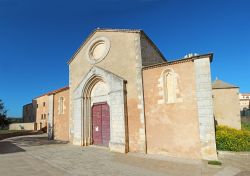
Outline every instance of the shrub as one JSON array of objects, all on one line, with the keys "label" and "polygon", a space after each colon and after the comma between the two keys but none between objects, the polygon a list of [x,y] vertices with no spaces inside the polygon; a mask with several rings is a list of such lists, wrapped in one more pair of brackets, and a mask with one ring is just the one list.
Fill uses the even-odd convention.
[{"label": "shrub", "polygon": [[220,161],[212,160],[207,162],[209,163],[207,164],[214,165],[222,165],[222,163]]},{"label": "shrub", "polygon": [[242,129],[250,131],[250,122],[242,122],[241,125]]},{"label": "shrub", "polygon": [[218,150],[227,151],[250,151],[250,132],[246,130],[238,130],[224,126],[217,126],[216,129],[216,142],[217,148]]}]

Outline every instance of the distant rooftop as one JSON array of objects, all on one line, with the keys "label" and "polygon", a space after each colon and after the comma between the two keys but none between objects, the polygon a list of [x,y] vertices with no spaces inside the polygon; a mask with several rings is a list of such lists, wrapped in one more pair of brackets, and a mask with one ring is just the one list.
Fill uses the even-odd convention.
[{"label": "distant rooftop", "polygon": [[217,79],[212,83],[212,89],[220,89],[235,88],[239,88],[239,87],[229,83],[227,83],[221,80]]},{"label": "distant rooftop", "polygon": [[69,89],[69,87],[67,86],[56,90],[51,91],[41,95],[35,98],[34,99],[47,95],[55,94],[62,91]]}]

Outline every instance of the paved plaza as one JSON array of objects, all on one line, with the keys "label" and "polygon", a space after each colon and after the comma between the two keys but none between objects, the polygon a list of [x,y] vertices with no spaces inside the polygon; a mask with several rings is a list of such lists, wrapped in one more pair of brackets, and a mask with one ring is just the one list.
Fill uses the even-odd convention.
[{"label": "paved plaza", "polygon": [[246,153],[240,153],[236,154],[228,153],[222,153],[218,156],[223,165],[221,166],[209,166],[203,161],[178,159],[172,157],[138,154],[132,153],[124,154],[114,153],[105,148],[90,146],[92,147],[80,147],[58,141],[48,141],[46,135],[40,135],[17,137],[0,141],[0,176],[58,176],[56,175],[63,176],[93,176],[99,175],[114,176],[194,176],[198,176],[202,175],[207,176],[213,175],[218,176],[250,176],[250,155]]}]

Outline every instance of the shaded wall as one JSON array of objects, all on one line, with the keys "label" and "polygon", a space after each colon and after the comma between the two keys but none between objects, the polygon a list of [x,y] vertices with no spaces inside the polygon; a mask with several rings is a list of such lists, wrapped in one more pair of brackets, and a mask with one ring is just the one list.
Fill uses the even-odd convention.
[{"label": "shaded wall", "polygon": [[34,110],[33,105],[32,103],[28,104],[27,104],[23,106],[23,122],[25,123],[30,122],[34,122],[35,120]]}]

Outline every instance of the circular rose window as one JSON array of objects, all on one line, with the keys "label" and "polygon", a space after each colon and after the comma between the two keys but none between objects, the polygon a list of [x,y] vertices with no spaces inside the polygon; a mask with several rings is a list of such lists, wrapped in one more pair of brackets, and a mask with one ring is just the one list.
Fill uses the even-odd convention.
[{"label": "circular rose window", "polygon": [[94,64],[99,62],[104,59],[107,55],[109,51],[110,47],[110,41],[105,37],[99,37],[90,42],[88,50],[88,59],[91,64]]}]

